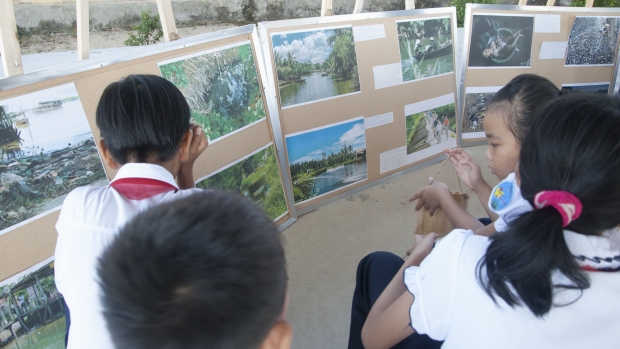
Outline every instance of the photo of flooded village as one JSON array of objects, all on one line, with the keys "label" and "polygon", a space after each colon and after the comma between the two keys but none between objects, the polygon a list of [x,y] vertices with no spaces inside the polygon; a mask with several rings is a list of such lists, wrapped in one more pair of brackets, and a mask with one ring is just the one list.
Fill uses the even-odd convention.
[{"label": "photo of flooded village", "polygon": [[74,84],[71,83],[5,100],[0,100],[0,234],[7,228],[62,205],[65,195],[78,186],[91,185],[104,185],[108,183],[87,119]]},{"label": "photo of flooded village", "polygon": [[366,146],[364,119],[360,118],[330,125],[320,128],[286,136],[286,141],[295,202],[299,203],[367,179]]},{"label": "photo of flooded village", "polygon": [[453,72],[454,68],[453,59],[453,47],[450,17],[444,18],[396,22],[400,50],[403,81],[411,81],[427,77]]},{"label": "photo of flooded village", "polygon": [[281,106],[285,107],[334,97],[360,91],[360,86],[357,61],[352,29],[350,26],[338,28],[317,30],[302,32],[280,33],[272,35],[273,48]]},{"label": "photo of flooded village", "polygon": [[54,263],[53,258],[36,265],[10,278],[0,282],[0,349],[60,349],[65,348],[65,336],[66,328],[64,310],[66,306],[62,295],[56,289],[54,277]]},{"label": "photo of flooded village", "polygon": [[462,131],[463,133],[476,132],[484,132],[483,122],[488,106],[495,93],[496,92],[489,92],[487,93],[467,93],[465,98],[463,120],[463,126]]}]

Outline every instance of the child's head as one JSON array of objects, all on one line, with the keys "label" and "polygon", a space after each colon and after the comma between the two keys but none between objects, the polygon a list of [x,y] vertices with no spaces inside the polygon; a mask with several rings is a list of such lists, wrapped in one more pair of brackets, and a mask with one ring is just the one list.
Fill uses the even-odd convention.
[{"label": "child's head", "polygon": [[104,90],[96,110],[96,122],[102,136],[101,148],[104,158],[111,167],[117,167],[111,161],[118,165],[122,165],[129,162],[145,162],[163,164],[175,159],[179,155],[184,156],[185,147],[190,143],[185,139],[190,128],[190,109],[182,93],[170,82],[158,76],[152,75],[131,75],[111,84]]},{"label": "child's head", "polygon": [[290,346],[290,327],[283,318],[286,299],[287,277],[284,253],[278,230],[257,206],[242,197],[230,193],[208,191],[155,207],[139,215],[124,227],[100,259],[98,270],[102,291],[103,312],[112,338],[117,348],[147,349],[154,348],[238,348],[242,349],[273,348],[285,349]]},{"label": "child's head", "polygon": [[489,146],[486,155],[489,162],[488,164],[494,174],[501,180],[514,171],[518,161],[520,148],[523,143],[526,134],[536,115],[537,110],[551,100],[559,95],[560,91],[552,82],[543,77],[530,74],[523,74],[514,78],[505,86],[497,92],[491,101],[485,115],[483,122],[485,132],[489,142]]},{"label": "child's head", "polygon": [[[558,270],[569,279],[564,282],[565,288],[585,289],[589,287],[588,277],[580,270],[575,258],[566,245],[563,228],[584,235],[597,235],[620,224],[620,186],[618,182],[620,165],[620,101],[614,97],[598,94],[586,94],[572,93],[555,100],[542,109],[530,128],[521,149],[519,168],[522,196],[534,206],[537,194],[546,192],[544,201],[549,204],[553,201],[559,208],[544,205],[539,197],[537,201],[542,207],[523,214],[512,223],[507,233],[495,235],[482,262],[487,271],[481,272],[489,279],[485,286],[487,292],[503,298],[509,305],[524,304],[537,316],[546,315],[553,303],[553,295],[559,286],[552,284],[551,275]],[[522,302],[515,302],[514,291]],[[507,285],[507,281],[512,284],[514,292]],[[579,216],[579,206],[583,207]]]}]

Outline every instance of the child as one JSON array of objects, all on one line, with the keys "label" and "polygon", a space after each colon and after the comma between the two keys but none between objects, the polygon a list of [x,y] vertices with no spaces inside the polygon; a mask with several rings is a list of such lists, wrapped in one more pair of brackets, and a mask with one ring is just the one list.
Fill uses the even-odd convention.
[{"label": "child", "polygon": [[126,78],[111,84],[104,91],[97,107],[96,121],[102,137],[98,147],[103,160],[111,169],[118,169],[116,176],[108,187],[83,187],[73,190],[64,201],[56,228],[58,233],[55,257],[55,278],[57,289],[62,293],[71,312],[71,325],[69,329],[68,349],[97,348],[113,348],[112,343],[105,326],[99,301],[99,288],[96,277],[95,263],[103,250],[114,237],[118,229],[140,212],[158,203],[179,199],[200,190],[194,188],[192,170],[194,161],[208,145],[202,129],[190,126],[190,109],[182,94],[174,85],[163,78],[151,75],[131,75]]},{"label": "child", "polygon": [[291,328],[284,319],[286,304],[287,276],[284,253],[278,230],[259,208],[243,197],[227,193],[210,191],[199,193],[172,203],[166,203],[150,209],[134,218],[119,233],[100,258],[98,274],[101,281],[104,315],[114,343],[118,349],[184,348],[288,349],[291,345]]},{"label": "child", "polygon": [[[519,152],[527,131],[534,120],[536,111],[545,104],[560,94],[559,90],[546,78],[530,74],[524,74],[516,77],[496,93],[488,107],[483,123],[489,144],[486,154],[490,170],[501,181],[513,173],[518,162]],[[432,216],[437,207],[442,207],[448,218],[454,227],[474,230],[477,234],[489,235],[496,231],[494,225],[484,228],[483,224],[464,210],[452,197],[448,188],[444,183],[433,181],[433,183],[412,196],[409,201],[419,200],[415,209],[419,210],[424,205]],[[483,179],[480,168],[463,149],[445,149],[444,152],[448,155],[460,178],[468,187],[474,191],[493,222],[499,217],[488,205],[491,195],[492,187]]]},{"label": "child", "polygon": [[436,234],[416,238],[416,248],[372,308],[362,333],[366,349],[389,347],[414,332],[425,333],[437,340],[445,340],[443,348],[466,347],[475,348],[613,348],[620,342],[620,297],[620,233],[616,227],[620,224],[620,187],[617,182],[620,169],[620,100],[604,95],[571,94],[557,99],[546,106],[535,120],[522,145],[519,160],[522,196],[537,209],[521,215],[512,223],[507,232],[487,237],[473,235],[471,231],[456,229],[432,248]]},{"label": "child", "polygon": [[[486,154],[492,171],[502,180],[515,170],[518,160],[520,146],[523,142],[527,130],[535,118],[535,111],[559,94],[557,87],[547,79],[536,75],[524,74],[516,77],[496,93],[487,110],[483,121],[489,142],[489,146]],[[352,305],[352,318],[350,328],[349,349],[362,348],[361,339],[361,329],[372,306],[404,262],[400,257],[388,252],[374,252],[361,259],[357,269],[356,284]],[[426,205],[431,215],[441,206],[454,227],[474,230],[480,234],[489,235],[494,232],[495,226],[485,227],[479,220],[468,213],[453,199],[447,186],[443,183],[434,180],[433,184],[424,188],[409,199],[411,201],[419,199],[416,210]],[[462,149],[446,150],[461,179],[476,193],[482,203],[486,208],[490,197],[492,188],[482,177],[479,166]],[[433,341],[426,336],[415,334],[399,344],[397,348],[409,348],[417,345],[427,348],[440,348],[441,342]],[[493,211],[487,208],[487,212],[494,220],[498,217]]]}]

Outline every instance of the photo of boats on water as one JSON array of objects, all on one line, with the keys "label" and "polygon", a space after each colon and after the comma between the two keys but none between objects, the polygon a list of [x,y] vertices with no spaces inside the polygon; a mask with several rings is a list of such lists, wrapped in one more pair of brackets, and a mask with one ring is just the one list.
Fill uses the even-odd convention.
[{"label": "photo of boats on water", "polygon": [[90,127],[74,84],[71,83],[13,98],[0,101],[0,235],[12,226],[62,205],[65,196],[75,187],[87,185],[107,185],[108,181],[96,147]]},{"label": "photo of boats on water", "polygon": [[449,73],[454,71],[452,32],[450,16],[445,18],[425,19],[409,21],[396,21],[400,51],[403,79],[403,81],[412,81],[428,77]]},{"label": "photo of boats on water", "polygon": [[299,203],[351,185],[367,179],[366,148],[366,143],[364,121],[363,117],[286,136],[286,141],[295,202]]},{"label": "photo of boats on water", "polygon": [[336,97],[360,91],[360,86],[356,53],[354,43],[352,26],[298,32],[276,33],[272,34],[272,40],[281,106],[286,107]]},{"label": "photo of boats on water", "polygon": [[53,257],[0,282],[0,349],[65,349],[65,338],[66,328],[64,310],[66,306],[62,295],[56,290],[54,275],[54,262]]},{"label": "photo of boats on water", "polygon": [[192,120],[203,127],[208,138],[211,142],[260,120],[266,117],[258,75],[250,43],[243,42],[227,47],[203,52],[158,63],[161,76],[176,85],[185,97],[190,107]]},{"label": "photo of boats on water", "polygon": [[222,190],[240,193],[261,207],[271,219],[275,220],[288,211],[285,196],[280,174],[276,160],[273,144],[271,143],[264,147],[220,170],[204,179],[199,180],[196,184],[198,188],[208,189],[213,188],[217,188]]}]

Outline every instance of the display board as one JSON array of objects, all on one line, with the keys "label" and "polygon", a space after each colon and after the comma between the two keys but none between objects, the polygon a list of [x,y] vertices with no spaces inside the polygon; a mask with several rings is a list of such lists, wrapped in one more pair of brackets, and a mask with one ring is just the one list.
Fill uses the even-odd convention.
[{"label": "display board", "polygon": [[35,73],[0,80],[0,142],[1,146],[0,173],[0,281],[53,256],[57,234],[54,228],[64,196],[73,188],[84,185],[106,185],[116,172],[102,165],[96,145],[100,138],[95,121],[95,109],[105,86],[131,74],[156,74],[172,81],[181,91],[189,102],[193,120],[205,128],[210,144],[194,165],[194,177],[199,188],[216,187],[241,193],[259,205],[278,224],[286,224],[294,215],[284,191],[287,173],[281,170],[281,137],[274,137],[269,110],[265,108],[264,89],[266,78],[255,25],[251,25],[136,49],[119,56],[87,61]]},{"label": "display board", "polygon": [[483,126],[484,116],[489,103],[494,94],[514,77],[521,74],[536,74],[547,78],[563,91],[580,90],[613,94],[618,63],[617,54],[620,29],[620,8],[592,8],[480,5],[467,4],[465,19],[465,41],[463,47],[462,107],[459,111],[461,127],[462,145],[474,144],[478,141],[486,139]]},{"label": "display board", "polygon": [[260,23],[259,28],[267,68],[272,97],[268,105],[271,115],[277,115],[281,123],[294,203],[301,214],[343,195],[349,195],[356,188],[363,188],[387,176],[440,156],[441,149],[455,147],[457,130],[456,115],[457,96],[454,46],[456,25],[455,8],[432,9],[373,13]]}]

